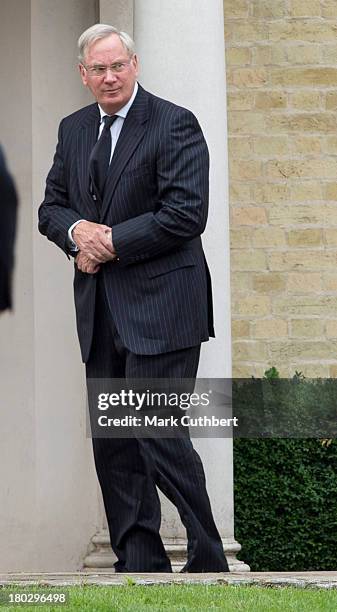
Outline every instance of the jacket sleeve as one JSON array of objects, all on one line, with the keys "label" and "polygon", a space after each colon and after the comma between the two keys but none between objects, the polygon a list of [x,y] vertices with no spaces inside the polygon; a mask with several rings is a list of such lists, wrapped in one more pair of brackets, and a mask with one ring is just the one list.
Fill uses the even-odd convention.
[{"label": "jacket sleeve", "polygon": [[207,146],[200,127],[194,115],[188,109],[175,109],[162,135],[157,153],[156,167],[158,191],[158,201],[155,212],[146,213],[112,226],[112,240],[122,266],[146,259],[153,258],[177,248],[186,242],[200,235],[204,230],[206,224],[208,209],[209,171],[209,158]]},{"label": "jacket sleeve", "polygon": [[71,252],[68,237],[68,230],[70,226],[78,220],[84,217],[70,207],[68,195],[66,175],[64,167],[63,136],[64,124],[62,119],[59,129],[58,141],[52,167],[48,174],[46,182],[45,198],[38,210],[39,222],[39,231],[63,250],[68,256]]}]

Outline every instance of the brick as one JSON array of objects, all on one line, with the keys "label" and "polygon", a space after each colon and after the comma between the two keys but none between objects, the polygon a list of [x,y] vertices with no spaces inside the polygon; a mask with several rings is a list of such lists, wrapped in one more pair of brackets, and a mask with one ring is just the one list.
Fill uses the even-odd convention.
[{"label": "brick", "polygon": [[228,147],[230,158],[235,159],[244,157],[251,156],[252,150],[252,146],[251,139],[246,136],[242,137],[228,137]]},{"label": "brick", "polygon": [[333,319],[331,320],[327,320],[326,325],[326,334],[328,338],[337,338],[337,319]]},{"label": "brick", "polygon": [[253,151],[260,156],[268,156],[276,154],[281,155],[287,154],[288,150],[288,136],[261,136],[259,137],[255,137],[250,140],[252,144]]},{"label": "brick", "polygon": [[304,162],[300,162],[296,160],[291,161],[287,160],[279,160],[277,159],[268,161],[265,165],[265,173],[266,177],[279,180],[281,179],[298,178],[301,176],[300,171],[299,164],[303,164]]},{"label": "brick", "polygon": [[249,7],[248,0],[227,0],[224,3],[224,14],[225,20],[232,19],[243,18],[247,18],[248,14]]},{"label": "brick", "polygon": [[323,274],[322,277],[322,287],[323,291],[328,292],[337,292],[337,273],[332,273],[334,274]]},{"label": "brick", "polygon": [[323,190],[325,200],[330,200],[337,201],[337,182],[334,182],[330,183],[325,183],[324,188],[323,186],[324,192]]},{"label": "brick", "polygon": [[250,19],[242,22],[237,22],[233,21],[225,24],[225,40],[247,44],[248,43],[256,44],[256,43],[268,40],[269,35],[267,26],[260,21]]},{"label": "brick", "polygon": [[252,327],[252,337],[257,338],[273,339],[274,338],[286,337],[288,334],[288,326],[286,320],[277,318],[271,319],[263,319],[253,322]]},{"label": "brick", "polygon": [[337,346],[337,342],[332,340],[330,341],[305,341],[302,339],[297,341],[293,339],[292,341],[284,342],[273,342],[269,344],[269,353],[270,359],[277,363],[277,360],[283,361],[293,359],[330,359],[336,357]]},{"label": "brick", "polygon": [[305,337],[310,338],[324,336],[324,322],[319,319],[308,318],[306,319],[292,319],[290,322],[290,337]]},{"label": "brick", "polygon": [[329,373],[328,377],[331,378],[337,378],[337,364],[333,365],[329,365]]},{"label": "brick", "polygon": [[299,368],[295,363],[293,370],[300,370],[306,378],[329,378],[329,364],[323,365],[320,363],[301,363]]},{"label": "brick", "polygon": [[328,136],[322,139],[322,149],[324,153],[336,155],[337,153],[337,136]]},{"label": "brick", "polygon": [[296,42],[294,41],[314,42],[336,42],[336,22],[328,22],[312,19],[309,21],[300,21],[295,20],[287,22],[288,21],[283,20],[271,22],[268,29],[269,36],[269,40],[274,42],[285,41]]},{"label": "brick", "polygon": [[267,71],[263,68],[240,68],[236,69],[229,69],[227,72],[227,79],[228,85],[240,88],[253,87],[253,88],[260,87],[264,86],[268,80],[268,76]]},{"label": "brick", "polygon": [[337,225],[337,208],[335,205],[331,205],[327,204],[324,208],[322,206],[322,219],[321,223],[329,226],[333,225]]},{"label": "brick", "polygon": [[250,48],[246,47],[227,47],[225,55],[226,59],[226,64],[229,66],[236,65],[240,66],[250,64],[252,59],[252,52]]},{"label": "brick", "polygon": [[246,248],[251,246],[251,237],[252,229],[245,227],[238,229],[231,229],[230,234],[230,242],[231,248]]},{"label": "brick", "polygon": [[332,178],[337,177],[337,165],[334,158],[324,158],[319,157],[315,158],[306,158],[289,160],[271,160],[265,164],[265,175],[270,178],[280,179],[285,178],[287,179],[292,178]]},{"label": "brick", "polygon": [[293,153],[302,155],[306,155],[316,153],[321,153],[321,138],[316,136],[300,136],[296,137],[290,137],[290,148]]},{"label": "brick", "polygon": [[262,162],[255,160],[232,159],[229,162],[229,171],[230,177],[234,180],[254,180],[262,175]]},{"label": "brick", "polygon": [[321,55],[321,45],[289,45],[287,48],[287,60],[291,66],[299,64],[303,65],[312,64],[316,64],[320,63]]},{"label": "brick", "polygon": [[267,358],[267,348],[265,342],[249,341],[237,341],[232,344],[233,358],[234,360],[243,361],[265,361]]},{"label": "brick", "polygon": [[275,271],[300,271],[298,270],[309,271],[328,270],[335,269],[337,265],[337,251],[331,251],[302,249],[304,250],[299,250],[283,252],[277,252],[277,251],[270,253],[268,257],[269,263],[269,269]]},{"label": "brick", "polygon": [[297,87],[313,87],[316,89],[321,86],[326,87],[336,87],[337,83],[337,68],[329,67],[323,66],[325,67],[302,67],[272,68],[270,71],[270,83],[275,86],[290,87],[294,86]]},{"label": "brick", "polygon": [[269,272],[264,274],[255,274],[253,277],[253,290],[259,293],[271,294],[272,293],[279,293],[284,291],[286,283],[285,277],[279,274]]},{"label": "brick", "polygon": [[286,246],[285,234],[284,230],[279,228],[268,227],[266,228],[258,228],[253,230],[252,237],[252,246],[255,248],[272,248]]},{"label": "brick", "polygon": [[227,93],[227,106],[228,110],[238,111],[243,110],[249,110],[253,108],[255,100],[254,101],[254,96],[253,92],[247,91],[249,92],[231,92]]},{"label": "brick", "polygon": [[287,275],[286,292],[291,293],[307,294],[311,292],[320,292],[322,288],[321,274],[318,272],[291,272]]},{"label": "brick", "polygon": [[[307,180],[292,184],[290,188],[290,199],[294,202],[298,201],[298,202],[319,200],[323,199],[322,192],[322,184],[318,181],[307,181]],[[317,222],[315,221],[307,221],[308,223]],[[306,222],[304,219],[303,222]]]},{"label": "brick", "polygon": [[232,337],[234,338],[249,337],[250,333],[250,322],[246,320],[242,320],[238,319],[232,321]]},{"label": "brick", "polygon": [[226,20],[224,23],[224,34],[225,44],[227,45],[233,42],[234,41],[234,37],[236,22]]},{"label": "brick", "polygon": [[242,250],[236,249],[231,251],[231,267],[233,271],[261,271],[266,269],[266,257],[265,253],[260,250],[253,251],[249,250]]},{"label": "brick", "polygon": [[252,206],[242,207],[234,207],[231,212],[232,218],[232,226],[245,225],[254,225],[263,224],[267,223],[267,217],[265,209],[261,207],[256,207]]},{"label": "brick", "polygon": [[260,110],[260,109],[265,110],[277,108],[286,108],[287,104],[287,96],[284,92],[266,91],[256,93],[255,103],[255,107]]},{"label": "brick", "polygon": [[275,45],[264,45],[258,46],[253,48],[253,58],[252,63],[258,65],[268,66],[269,65],[278,65],[288,63],[286,48],[284,45]]},{"label": "brick", "polygon": [[238,379],[249,379],[256,374],[256,369],[255,365],[251,364],[244,365],[240,363],[234,363],[233,366],[233,375],[232,373],[233,378]]},{"label": "brick", "polygon": [[268,215],[270,224],[274,225],[274,224],[278,225],[282,224],[287,225],[300,224],[322,224],[322,210],[321,206],[315,205],[284,205],[282,206],[274,206],[269,208]]},{"label": "brick", "polygon": [[315,92],[299,91],[289,96],[289,102],[291,107],[297,110],[319,110],[321,105],[321,95],[319,92]]},{"label": "brick", "polygon": [[253,200],[257,203],[279,203],[283,202],[289,198],[289,186],[285,183],[276,184],[270,183],[260,184],[253,186]]},{"label": "brick", "polygon": [[321,246],[323,237],[321,229],[301,229],[299,230],[290,230],[287,235],[288,244],[292,247],[304,247]]},{"label": "brick", "polygon": [[321,4],[320,0],[291,0],[289,8],[289,15],[292,17],[316,17],[314,16],[321,17]]},{"label": "brick", "polygon": [[[337,178],[337,167],[336,160],[334,156],[322,156],[321,159],[321,163],[324,169],[324,177],[329,179],[336,178]],[[317,158],[317,162],[318,160],[320,158]],[[317,176],[318,178],[318,173]]]},{"label": "brick", "polygon": [[336,2],[335,0],[323,0],[322,3],[322,17],[328,19],[336,19],[337,17]]},{"label": "brick", "polygon": [[297,132],[326,133],[329,134],[334,133],[337,129],[337,118],[335,114],[323,112],[325,113],[307,113],[303,114],[299,113],[289,114],[273,114],[266,118],[266,127],[268,132],[284,132],[288,133]]},{"label": "brick", "polygon": [[234,314],[250,316],[264,316],[270,314],[271,310],[270,296],[254,295],[249,296],[245,296],[235,300],[233,304],[233,312]]},{"label": "brick", "polygon": [[325,229],[324,232],[324,238],[325,244],[329,247],[337,247],[337,228],[333,229]]},{"label": "brick", "polygon": [[[337,177],[337,167],[336,160],[334,156],[322,156],[320,161],[324,169],[324,177],[329,179]],[[319,158],[317,158],[317,161],[319,161]],[[318,173],[317,176],[318,178]]]},{"label": "brick", "polygon": [[326,109],[334,111],[337,110],[337,92],[333,92],[327,92],[326,95]]},{"label": "brick", "polygon": [[253,17],[257,18],[268,19],[278,19],[282,18],[285,14],[285,4],[284,0],[253,0]]},{"label": "brick", "polygon": [[250,193],[250,189],[249,185],[242,184],[242,182],[237,182],[231,181],[229,187],[229,197],[231,202],[249,202],[251,198]]},{"label": "brick", "polygon": [[285,297],[280,297],[276,296],[273,301],[273,314],[276,316],[317,316],[321,318],[330,315],[334,316],[337,311],[337,296],[304,295],[290,295]]},{"label": "brick", "polygon": [[[332,364],[328,366],[329,368],[329,375],[324,377],[334,378],[337,378],[337,364],[334,365]],[[322,377],[323,379],[323,376]]]},{"label": "brick", "polygon": [[263,113],[256,113],[252,112],[248,113],[243,111],[229,111],[228,114],[228,129],[230,134],[257,134],[264,133],[265,119]]},{"label": "brick", "polygon": [[231,291],[234,296],[236,292],[250,292],[252,289],[252,276],[251,272],[247,272],[231,271]]},{"label": "brick", "polygon": [[328,64],[335,64],[337,61],[337,45],[332,45],[328,44],[330,45],[322,45],[321,49],[322,57],[322,62]]}]

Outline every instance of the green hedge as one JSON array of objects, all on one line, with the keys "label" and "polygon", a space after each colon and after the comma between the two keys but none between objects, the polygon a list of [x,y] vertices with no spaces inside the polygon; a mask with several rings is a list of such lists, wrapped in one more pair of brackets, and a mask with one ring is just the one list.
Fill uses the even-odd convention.
[{"label": "green hedge", "polygon": [[337,441],[333,440],[328,446],[323,446],[321,441],[316,439],[239,439],[234,440],[234,468],[235,534],[242,547],[238,557],[250,565],[252,571],[290,571],[337,570]]}]

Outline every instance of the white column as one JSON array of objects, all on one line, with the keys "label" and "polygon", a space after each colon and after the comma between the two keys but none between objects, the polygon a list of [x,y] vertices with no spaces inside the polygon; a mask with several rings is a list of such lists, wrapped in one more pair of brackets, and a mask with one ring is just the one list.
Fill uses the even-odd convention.
[{"label": "white column", "polygon": [[[140,82],[148,90],[192,110],[200,122],[210,149],[211,164],[210,185],[210,209],[208,225],[203,241],[213,281],[215,320],[217,338],[203,345],[198,377],[222,378],[231,376],[230,294],[227,147],[225,69],[223,4],[222,0],[146,0],[135,0],[134,21],[134,37],[141,64]],[[234,554],[240,548],[234,539],[233,506],[232,447],[231,440],[204,440],[195,440],[195,445],[203,459],[214,516],[222,537],[231,566],[237,570],[249,568],[237,561]],[[167,539],[184,537],[184,533],[175,510],[165,499],[162,534]]]},{"label": "white column", "polygon": [[96,21],[95,0],[2,0],[1,5],[0,35],[2,73],[6,79],[6,88],[2,88],[1,135],[18,188],[20,199],[14,313],[0,316],[0,388],[2,425],[0,431],[0,539],[0,571],[71,571],[80,569],[91,536],[98,526],[98,499],[90,439],[86,440],[84,373],[76,338],[74,309],[72,295],[72,265],[54,245],[37,233],[37,209],[43,197],[46,174],[51,164],[57,138],[57,127],[61,117],[88,103],[90,99],[83,91],[77,71],[76,39],[84,29]]},{"label": "white column", "polygon": [[111,25],[120,30],[125,31],[133,38],[133,17],[134,13],[133,8],[134,0],[99,0],[99,22]]},{"label": "white column", "polygon": [[34,550],[35,482],[36,459],[35,453],[34,384],[34,355],[32,355],[33,335],[32,270],[32,217],[31,200],[32,178],[31,140],[30,25],[30,3],[20,2],[20,8],[11,0],[2,0],[1,5],[0,34],[0,70],[7,87],[1,87],[0,94],[1,109],[0,120],[1,143],[4,147],[10,169],[14,175],[20,196],[20,211],[16,247],[16,265],[14,298],[15,312],[0,315],[0,404],[1,416],[0,439],[0,572],[30,569],[28,562],[36,559]]},{"label": "white column", "polygon": [[73,265],[58,248],[37,233],[36,226],[37,208],[43,197],[45,178],[51,164],[57,138],[57,130],[60,119],[91,102],[91,97],[83,88],[77,68],[77,37],[96,20],[96,4],[94,0],[32,0],[31,7],[32,39],[31,55],[32,59],[33,209],[34,305],[35,399],[36,431],[37,438],[36,453],[37,466],[36,489],[39,551],[42,557],[49,558],[49,568],[63,571],[70,567],[81,569],[92,531],[96,529],[98,518],[98,501],[96,477],[93,464],[91,442],[86,436],[86,411],[85,375],[77,339],[72,285]]}]

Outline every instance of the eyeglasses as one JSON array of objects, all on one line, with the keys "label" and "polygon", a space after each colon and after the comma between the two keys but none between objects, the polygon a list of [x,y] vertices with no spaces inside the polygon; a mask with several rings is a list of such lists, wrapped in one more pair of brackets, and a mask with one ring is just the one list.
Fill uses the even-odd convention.
[{"label": "eyeglasses", "polygon": [[109,69],[113,74],[118,74],[124,71],[131,62],[131,58],[129,61],[117,62],[108,66],[104,65],[99,65],[87,66],[82,64],[87,71],[90,76],[101,77],[106,74]]}]

